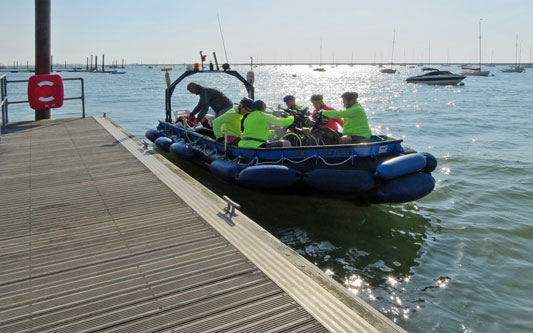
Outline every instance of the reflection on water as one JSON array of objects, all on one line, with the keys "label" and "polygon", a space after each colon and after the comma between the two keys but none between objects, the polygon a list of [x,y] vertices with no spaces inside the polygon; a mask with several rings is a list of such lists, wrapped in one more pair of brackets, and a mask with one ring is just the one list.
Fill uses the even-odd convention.
[{"label": "reflection on water", "polygon": [[[290,192],[286,193],[267,193],[254,191],[218,180],[206,170],[191,162],[178,160],[169,154],[163,154],[207,187],[219,195],[226,195],[241,205],[241,210],[284,243],[312,262],[355,294],[362,298],[394,320],[398,318],[408,319],[411,312],[415,312],[420,309],[420,303],[424,301],[410,295],[409,283],[413,267],[417,266],[421,245],[426,241],[426,231],[430,226],[430,217],[425,216],[415,204],[363,206],[340,197],[321,196],[311,193]],[[435,288],[446,283],[434,281]]]}]

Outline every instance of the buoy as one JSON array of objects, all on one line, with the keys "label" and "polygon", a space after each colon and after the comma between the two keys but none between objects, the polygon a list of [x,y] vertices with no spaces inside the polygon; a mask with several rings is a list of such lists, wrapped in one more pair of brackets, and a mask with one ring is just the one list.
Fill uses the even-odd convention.
[{"label": "buoy", "polygon": [[150,129],[145,132],[145,137],[152,142],[155,142],[156,139],[162,136],[162,134],[159,130],[155,129]]},{"label": "buoy", "polygon": [[278,165],[261,165],[249,167],[241,171],[236,178],[238,183],[246,187],[261,189],[276,189],[289,187],[298,182],[301,178],[301,173],[298,171],[286,166]]},{"label": "buoy", "polygon": [[228,182],[234,182],[236,177],[240,172],[244,168],[237,164],[223,159],[219,159],[214,161],[210,165],[210,171],[218,178]]},{"label": "buoy", "polygon": [[386,202],[397,203],[409,202],[423,197],[430,193],[435,188],[435,179],[430,174],[423,172],[418,172],[418,173],[406,175],[398,178],[386,181],[379,186],[377,191],[377,195]]},{"label": "buoy", "polygon": [[173,140],[167,137],[163,136],[161,136],[154,141],[155,145],[160,149],[166,152],[169,152],[169,149],[173,142]]},{"label": "buoy", "polygon": [[352,192],[361,193],[366,192],[376,187],[377,183],[375,178],[371,172],[366,170],[350,170],[328,169],[316,169],[303,174],[303,180],[312,187],[320,190],[342,192]]},{"label": "buoy", "polygon": [[404,155],[393,158],[386,161],[382,163],[377,167],[375,172],[375,176],[385,180],[392,179],[416,172],[422,170],[426,165],[426,157],[419,153],[414,153],[412,154]]},{"label": "buoy", "polygon": [[169,149],[171,153],[172,153],[178,157],[181,158],[185,159],[189,159],[195,157],[195,151],[190,145],[185,143],[186,142],[179,141],[172,144]]},{"label": "buoy", "polygon": [[427,172],[430,173],[436,169],[437,165],[437,161],[435,157],[431,154],[426,152],[423,152],[419,154],[422,154],[426,159],[426,165],[422,170],[423,172]]}]

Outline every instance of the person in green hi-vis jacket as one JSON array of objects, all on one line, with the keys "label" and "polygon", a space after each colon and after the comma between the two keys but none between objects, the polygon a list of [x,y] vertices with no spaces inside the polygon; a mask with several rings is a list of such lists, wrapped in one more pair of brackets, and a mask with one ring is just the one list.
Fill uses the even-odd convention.
[{"label": "person in green hi-vis jacket", "polygon": [[340,140],[340,144],[362,143],[370,141],[371,131],[365,111],[361,105],[357,101],[359,95],[355,92],[346,92],[341,95],[346,110],[329,111],[325,110],[321,111],[322,115],[332,119],[344,118],[343,135]]},{"label": "person in green hi-vis jacket", "polygon": [[290,126],[294,121],[294,117],[290,116],[286,118],[277,117],[266,113],[266,104],[261,100],[256,100],[253,105],[253,111],[245,116],[243,123],[243,131],[241,139],[238,144],[239,147],[257,148],[258,147],[284,147],[291,146],[290,142],[286,140],[281,140],[273,142],[268,142],[268,140],[270,133],[269,125],[274,125],[286,127]]},{"label": "person in green hi-vis jacket", "polygon": [[224,142],[225,139],[228,145],[237,145],[238,141],[241,136],[242,127],[242,120],[244,115],[252,111],[253,105],[253,101],[252,99],[244,97],[237,106],[218,117],[213,120],[213,131],[217,142]]}]

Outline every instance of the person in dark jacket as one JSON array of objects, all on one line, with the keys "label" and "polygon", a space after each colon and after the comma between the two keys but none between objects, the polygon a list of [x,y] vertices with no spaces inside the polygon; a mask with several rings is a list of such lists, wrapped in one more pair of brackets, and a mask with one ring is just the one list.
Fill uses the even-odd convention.
[{"label": "person in dark jacket", "polygon": [[215,112],[215,118],[223,114],[227,111],[233,108],[233,104],[231,100],[219,90],[213,88],[205,87],[193,82],[192,82],[187,85],[187,90],[191,93],[201,96],[198,104],[192,111],[189,116],[189,120],[195,124],[203,119],[207,113],[210,106]]}]

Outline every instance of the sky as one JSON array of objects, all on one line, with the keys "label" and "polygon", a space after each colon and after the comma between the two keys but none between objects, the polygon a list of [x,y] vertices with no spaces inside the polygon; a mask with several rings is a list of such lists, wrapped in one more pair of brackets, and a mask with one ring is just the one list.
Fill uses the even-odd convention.
[{"label": "sky", "polygon": [[[481,18],[482,62],[515,62],[517,39],[521,62],[529,62],[533,40],[533,0],[402,0],[374,0],[370,1],[352,0],[282,0],[254,1],[228,0],[224,1],[142,0],[51,0],[51,22],[52,53],[55,63],[85,63],[88,56],[105,54],[106,64],[114,60],[128,63],[161,64],[198,62],[200,50],[211,60],[214,51],[220,63],[228,61],[232,64],[250,62],[250,56],[257,63],[300,63],[336,62],[389,63],[392,57],[392,41],[395,34],[394,62],[449,63],[479,62],[479,24]],[[34,0],[0,0],[0,64],[11,65],[15,62],[21,64],[34,63]],[[221,30],[225,46],[224,51]]]}]

